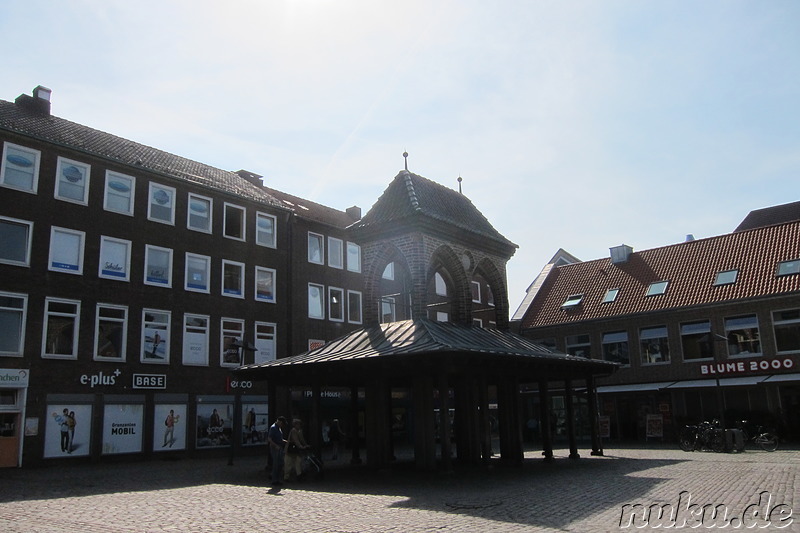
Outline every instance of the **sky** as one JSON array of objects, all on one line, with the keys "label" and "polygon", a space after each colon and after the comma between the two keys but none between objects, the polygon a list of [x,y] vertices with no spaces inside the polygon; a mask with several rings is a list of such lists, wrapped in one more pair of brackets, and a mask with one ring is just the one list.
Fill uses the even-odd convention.
[{"label": "sky", "polygon": [[0,18],[0,46],[3,51],[0,99],[10,101],[40,85],[50,88],[53,115],[226,170],[245,169],[264,176],[266,185],[341,210],[357,204],[366,213],[402,168],[406,150],[410,171],[457,190],[460,175],[463,192],[501,233],[520,247],[508,264],[509,301],[512,315],[533,279],[560,247],[584,261],[606,257],[610,248],[624,243],[638,251],[731,232],[751,210],[800,200],[800,2],[789,0],[586,0],[403,0],[175,0],[3,0]]}]

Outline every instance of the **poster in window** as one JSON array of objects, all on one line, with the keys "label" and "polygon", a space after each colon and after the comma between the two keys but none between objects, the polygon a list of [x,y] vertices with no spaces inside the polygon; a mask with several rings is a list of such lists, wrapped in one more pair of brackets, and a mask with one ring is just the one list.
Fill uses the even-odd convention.
[{"label": "poster in window", "polygon": [[183,364],[190,365],[203,366],[207,365],[208,358],[207,337],[205,332],[194,332],[188,329],[184,332],[183,355]]},{"label": "poster in window", "polygon": [[663,438],[663,415],[659,414],[646,414],[646,438]]},{"label": "poster in window", "polygon": [[105,406],[103,428],[103,444],[102,453],[105,455],[141,452],[143,439],[143,404],[109,404]]},{"label": "poster in window", "polygon": [[153,451],[184,450],[186,447],[186,428],[187,424],[186,409],[186,405],[182,404],[160,404],[155,406],[154,415]]},{"label": "poster in window", "polygon": [[142,348],[142,361],[151,362],[167,362],[168,357],[169,335],[169,331],[166,324],[151,323],[153,324],[146,324],[144,328],[144,340]]},{"label": "poster in window", "polygon": [[602,415],[604,416],[599,416],[599,431],[600,437],[605,438],[610,438],[610,417],[606,415]]},{"label": "poster in window", "polygon": [[242,444],[246,446],[259,445],[266,445],[266,438],[269,427],[268,418],[268,403],[261,403],[257,404],[242,404]]},{"label": "poster in window", "polygon": [[45,458],[88,456],[90,452],[92,409],[92,405],[50,404],[47,408],[47,417],[45,427],[45,445],[44,454]]},{"label": "poster in window", "polygon": [[197,404],[197,421],[196,448],[209,448],[230,446],[232,434],[231,424],[232,420],[233,404]]}]

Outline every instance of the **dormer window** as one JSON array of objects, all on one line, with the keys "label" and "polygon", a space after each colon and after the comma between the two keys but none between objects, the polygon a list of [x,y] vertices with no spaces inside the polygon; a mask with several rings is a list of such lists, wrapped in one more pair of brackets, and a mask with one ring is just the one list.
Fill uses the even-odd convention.
[{"label": "dormer window", "polygon": [[652,296],[664,294],[670,281],[658,281],[650,284],[648,288],[645,296]]},{"label": "dormer window", "polygon": [[608,289],[605,294],[603,298],[601,303],[611,303],[615,301],[619,292],[620,289],[616,288],[612,288],[614,289]]},{"label": "dormer window", "polygon": [[800,260],[793,260],[787,261],[779,262],[777,267],[776,276],[782,276],[787,275],[796,274],[800,273]]},{"label": "dormer window", "polygon": [[571,309],[577,307],[581,303],[583,298],[583,294],[574,294],[570,295],[562,305],[562,309]]},{"label": "dormer window", "polygon": [[717,273],[714,283],[714,286],[734,284],[736,282],[738,275],[738,270],[729,270],[727,271],[722,271]]}]

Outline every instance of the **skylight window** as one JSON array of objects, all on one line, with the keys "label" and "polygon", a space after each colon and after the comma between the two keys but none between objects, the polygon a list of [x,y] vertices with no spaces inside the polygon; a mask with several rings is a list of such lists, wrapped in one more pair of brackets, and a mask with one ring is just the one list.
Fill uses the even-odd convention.
[{"label": "skylight window", "polygon": [[648,288],[645,296],[652,296],[664,294],[670,281],[658,281],[650,284]]},{"label": "skylight window", "polygon": [[568,296],[568,297],[561,307],[565,309],[575,308],[580,304],[583,298],[583,294],[576,294]]},{"label": "skylight window", "polygon": [[785,261],[778,263],[778,267],[777,269],[776,276],[782,276],[787,275],[796,274],[800,273],[800,260],[792,260],[790,261]]},{"label": "skylight window", "polygon": [[612,289],[608,289],[603,298],[601,303],[611,303],[615,301],[619,292],[620,289],[616,288]]},{"label": "skylight window", "polygon": [[729,270],[727,271],[722,271],[717,273],[714,283],[715,286],[733,284],[737,281],[738,274],[738,270]]}]

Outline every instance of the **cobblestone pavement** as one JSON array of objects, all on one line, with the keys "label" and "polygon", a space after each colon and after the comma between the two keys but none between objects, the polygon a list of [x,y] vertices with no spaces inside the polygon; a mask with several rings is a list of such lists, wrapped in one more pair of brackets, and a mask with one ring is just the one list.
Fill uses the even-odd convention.
[{"label": "cobblestone pavement", "polygon": [[[666,446],[653,449],[607,448],[604,457],[592,457],[584,450],[580,460],[569,460],[567,450],[556,450],[556,461],[544,464],[539,452],[527,452],[524,466],[516,468],[494,465],[478,468],[457,467],[453,473],[420,473],[404,467],[381,473],[362,467],[344,469],[344,461],[328,466],[325,479],[270,487],[264,458],[237,458],[231,467],[226,459],[157,460],[119,464],[62,464],[50,467],[0,470],[0,532],[84,533],[171,532],[260,532],[277,529],[292,532],[348,533],[365,532],[525,532],[552,531],[585,532],[621,531],[620,523],[634,515],[622,506],[640,504],[638,519],[631,524],[654,529],[659,524],[654,513],[645,522],[643,509],[652,505],[679,508],[673,527],[689,517],[684,528],[724,525],[707,517],[701,521],[682,511],[689,496],[691,504],[721,506],[727,510],[728,530],[754,525],[757,531],[800,531],[800,516],[778,523],[798,506],[800,452],[796,449],[773,452],[749,451],[737,454],[687,453]],[[765,518],[774,509],[771,524]]]}]

